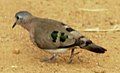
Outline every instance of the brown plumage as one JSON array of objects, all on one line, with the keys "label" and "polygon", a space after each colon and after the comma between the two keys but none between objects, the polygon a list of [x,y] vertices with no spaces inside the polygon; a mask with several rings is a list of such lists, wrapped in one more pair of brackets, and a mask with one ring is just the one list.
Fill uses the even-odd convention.
[{"label": "brown plumage", "polygon": [[[16,24],[18,24],[22,26],[24,28],[30,33],[30,37],[33,43],[39,47],[40,48],[46,50],[55,54],[58,53],[66,51],[67,49],[73,47],[78,46],[83,49],[84,49],[97,53],[105,53],[106,49],[103,48],[95,44],[90,40],[85,37],[77,31],[73,29],[67,25],[61,22],[54,20],[50,19],[40,18],[34,16],[30,13],[26,11],[21,11],[17,13],[16,12],[15,18],[16,16],[16,21],[13,26],[12,28],[14,28]],[[72,60],[72,58],[70,58],[70,63]],[[75,51],[73,50],[72,50],[73,52],[72,53]]]}]

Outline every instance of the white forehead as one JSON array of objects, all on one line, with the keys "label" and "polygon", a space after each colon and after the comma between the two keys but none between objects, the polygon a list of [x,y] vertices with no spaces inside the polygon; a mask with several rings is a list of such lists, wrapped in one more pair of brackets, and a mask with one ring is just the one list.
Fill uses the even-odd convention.
[{"label": "white forehead", "polygon": [[32,16],[32,14],[26,11],[19,11],[21,12],[17,12],[15,16],[15,17],[19,16],[17,17],[22,18],[28,16]]}]

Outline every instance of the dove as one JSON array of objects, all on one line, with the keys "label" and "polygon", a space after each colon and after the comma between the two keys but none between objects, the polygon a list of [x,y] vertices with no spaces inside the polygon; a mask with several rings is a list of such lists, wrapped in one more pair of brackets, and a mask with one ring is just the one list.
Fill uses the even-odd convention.
[{"label": "dove", "polygon": [[15,14],[15,16],[16,20],[12,27],[13,29],[16,25],[16,24],[21,26],[29,32],[30,38],[34,45],[35,45],[39,48],[45,51],[47,51],[53,54],[52,57],[51,57],[46,60],[54,60],[57,56],[60,53],[64,53],[68,50],[71,50],[71,53],[69,61],[70,64],[73,60],[73,58],[76,53],[74,53],[74,51],[76,48],[77,45],[80,49],[84,49],[95,53],[99,53],[102,54],[106,52],[107,50],[104,48],[98,45],[97,45],[94,43],[89,39],[84,36],[78,31],[74,29],[68,25],[62,22],[56,20],[45,18],[40,18],[32,15],[30,12],[26,11],[20,11]]}]

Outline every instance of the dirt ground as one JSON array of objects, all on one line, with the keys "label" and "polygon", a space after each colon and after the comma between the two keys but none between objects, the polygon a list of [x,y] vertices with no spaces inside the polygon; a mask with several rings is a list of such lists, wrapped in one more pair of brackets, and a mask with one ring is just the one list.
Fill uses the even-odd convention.
[{"label": "dirt ground", "polygon": [[[118,0],[0,0],[0,73],[120,73],[120,32],[118,31],[97,32],[87,32],[83,31],[84,29],[89,28],[94,28],[98,27],[102,30],[103,29],[108,29],[112,28],[116,25],[120,26],[120,1]],[[68,58],[69,60],[70,51],[68,51],[64,54],[62,54],[58,57],[56,61],[52,63],[43,62],[39,61],[45,56],[51,57],[50,56],[52,55],[40,49],[33,45],[29,38],[29,35],[27,31],[19,26],[17,26],[13,29],[11,28],[15,20],[14,15],[15,17],[15,13],[19,11],[23,11],[24,10],[31,12],[33,15],[44,18],[49,18],[53,19],[58,20],[67,24],[75,29],[79,31],[84,35],[92,40],[97,44],[101,45],[107,49],[107,52],[104,54],[98,54],[90,52],[85,50],[79,49],[75,50],[80,52],[79,54],[75,56],[74,61],[72,64],[67,64]]]}]

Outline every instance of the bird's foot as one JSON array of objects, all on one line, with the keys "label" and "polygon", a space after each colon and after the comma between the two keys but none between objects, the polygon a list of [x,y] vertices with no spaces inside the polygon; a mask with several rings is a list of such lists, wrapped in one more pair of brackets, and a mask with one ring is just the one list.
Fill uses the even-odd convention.
[{"label": "bird's foot", "polygon": [[56,60],[56,56],[58,55],[54,54],[53,55],[53,56],[49,58],[48,57],[44,57],[41,61],[42,62],[54,62]]}]

